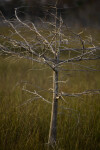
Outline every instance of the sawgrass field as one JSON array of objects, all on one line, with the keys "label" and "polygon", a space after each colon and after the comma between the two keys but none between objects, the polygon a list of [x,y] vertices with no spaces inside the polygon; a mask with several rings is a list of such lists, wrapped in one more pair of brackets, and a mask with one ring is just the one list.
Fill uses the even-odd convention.
[{"label": "sawgrass field", "polygon": [[[51,104],[47,103],[41,99],[28,92],[22,89],[25,88],[31,91],[35,90],[46,99],[49,101],[52,101],[52,70],[45,65],[32,62],[32,61],[11,56],[2,56],[1,54],[0,59],[0,150],[48,150],[48,144],[47,146],[49,132],[51,109]],[[57,134],[57,141],[56,150],[100,150],[100,94],[91,94],[87,95],[76,97],[65,97],[65,100],[59,99],[58,117]],[[86,90],[100,89],[100,60],[95,60],[93,61],[85,62],[82,65],[90,66],[97,69],[99,71],[74,71],[60,72],[60,80],[67,81],[63,83],[63,82],[59,83],[59,91],[63,91],[69,93],[77,93],[82,92]],[[69,69],[73,67],[76,69],[76,65],[68,65],[64,66]],[[3,32],[6,33],[5,29]]]}]

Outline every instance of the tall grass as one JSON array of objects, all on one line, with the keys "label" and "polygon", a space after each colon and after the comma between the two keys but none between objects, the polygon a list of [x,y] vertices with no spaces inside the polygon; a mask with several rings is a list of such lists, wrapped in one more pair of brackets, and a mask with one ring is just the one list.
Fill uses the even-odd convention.
[{"label": "tall grass", "polygon": [[[2,56],[0,59],[0,150],[47,150],[47,145],[49,129],[51,108],[51,105],[46,103],[40,99],[34,99],[34,96],[22,90],[24,85],[28,89],[32,91],[36,90],[40,94],[44,97],[50,101],[52,101],[52,94],[51,90],[47,91],[47,89],[52,89],[52,71],[44,65],[35,63],[22,59],[11,57]],[[71,98],[69,97],[65,98],[66,103],[59,99],[58,124],[57,144],[56,149],[59,150],[100,150],[100,117],[100,95],[91,95],[87,96]],[[59,91],[62,91],[70,93],[79,92],[90,89],[100,89],[100,72],[76,72],[71,71],[67,72],[60,72],[60,80],[65,81],[66,79],[66,84],[60,83],[59,87]],[[91,61],[89,62],[82,63],[82,65],[96,66],[97,69],[100,70],[99,61]],[[8,28],[2,27],[0,30],[1,34],[5,35],[9,35]],[[70,40],[70,35],[69,38],[70,46],[76,46],[76,40]],[[98,39],[93,41],[97,44],[100,38],[97,31],[94,36],[98,37],[96,38]],[[70,69],[74,66],[76,69],[76,64],[72,66],[67,64],[64,68]],[[86,37],[86,33],[82,36]],[[0,42],[4,42],[4,41],[0,39]],[[30,34],[28,31],[26,34]],[[80,69],[80,67],[77,68]]]},{"label": "tall grass", "polygon": [[[37,70],[36,68],[40,69],[43,65],[33,64],[26,60],[19,60],[15,58],[6,58],[0,57],[0,150],[43,150],[47,149],[47,142],[49,130],[50,117],[51,105],[47,104],[40,99],[32,100],[34,96],[26,92],[22,91],[22,87],[25,86],[29,89],[33,91],[35,89],[48,100],[52,101],[52,93],[47,91],[48,88],[52,88],[52,73],[45,65],[43,70]],[[100,95],[91,95],[87,96],[74,98],[66,98],[66,103],[59,99],[58,125],[57,147],[55,148],[58,150],[99,150],[100,148],[100,104]],[[100,72],[69,72],[65,74],[60,72],[60,78],[64,80],[64,79],[68,79],[65,85],[61,84],[59,88],[63,91],[73,92],[77,92],[82,91],[86,89],[96,89],[100,87]],[[89,64],[93,65],[93,64],[99,68],[99,63],[100,62],[96,61]],[[26,80],[28,84],[26,86]],[[40,89],[46,89],[43,91]]]}]

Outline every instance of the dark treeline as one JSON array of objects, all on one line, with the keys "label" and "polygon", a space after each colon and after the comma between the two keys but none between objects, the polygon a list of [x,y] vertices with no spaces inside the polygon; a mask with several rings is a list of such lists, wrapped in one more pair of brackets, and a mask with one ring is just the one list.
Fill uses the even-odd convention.
[{"label": "dark treeline", "polygon": [[[100,23],[100,0],[58,0],[57,5],[58,10],[58,14],[60,14],[61,13],[64,20],[71,24],[73,24],[73,22],[77,24],[77,23],[85,26],[86,25],[99,25]],[[54,6],[55,6],[56,0],[16,0],[0,0],[0,9],[6,18],[10,18],[10,19],[14,18],[14,8],[18,7],[19,9],[19,13],[20,17],[25,18],[23,19],[29,18],[33,21],[37,19],[35,18],[41,17],[50,18],[50,12],[55,10],[51,7]]]}]

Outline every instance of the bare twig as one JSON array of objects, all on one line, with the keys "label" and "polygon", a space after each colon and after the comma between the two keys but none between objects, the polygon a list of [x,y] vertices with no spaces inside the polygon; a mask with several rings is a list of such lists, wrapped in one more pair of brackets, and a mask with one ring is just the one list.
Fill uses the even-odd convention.
[{"label": "bare twig", "polygon": [[89,95],[100,94],[100,89],[96,90],[89,90],[79,93],[72,93],[72,94],[61,92],[61,94],[59,95],[63,96],[76,97],[84,95]]}]

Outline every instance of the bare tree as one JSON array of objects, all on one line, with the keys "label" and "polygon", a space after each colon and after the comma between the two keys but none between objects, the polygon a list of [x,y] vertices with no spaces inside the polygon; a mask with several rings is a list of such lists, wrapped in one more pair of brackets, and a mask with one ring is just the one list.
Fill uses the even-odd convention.
[{"label": "bare tree", "polygon": [[[23,87],[23,90],[34,95],[35,96],[52,105],[51,116],[50,128],[49,133],[48,144],[52,146],[56,144],[57,128],[57,122],[58,106],[58,102],[60,99],[66,102],[65,98],[63,98],[67,96],[76,97],[83,95],[90,94],[98,94],[100,93],[100,89],[89,90],[79,93],[66,93],[62,91],[59,90],[59,83],[62,82],[66,82],[64,81],[60,81],[59,78],[59,73],[62,71],[97,71],[97,70],[93,68],[86,65],[82,65],[80,62],[84,61],[95,60],[100,59],[100,54],[99,52],[100,48],[94,45],[92,41],[92,37],[88,37],[89,39],[89,45],[92,45],[90,46],[85,46],[85,42],[82,38],[81,36],[82,32],[77,34],[73,32],[64,24],[61,16],[58,17],[57,13],[57,9],[55,6],[55,14],[50,13],[54,18],[54,22],[46,22],[42,20],[42,24],[47,24],[45,28],[49,27],[48,34],[44,35],[43,28],[42,30],[35,26],[35,24],[31,22],[22,22],[18,16],[18,9],[15,9],[15,13],[17,24],[16,26],[15,23],[14,23],[5,19],[3,16],[5,22],[8,23],[13,30],[9,36],[0,35],[0,37],[6,42],[1,43],[0,46],[0,52],[3,54],[8,54],[16,56],[20,58],[24,58],[30,60],[33,62],[41,63],[48,66],[52,71],[53,73],[53,86],[52,90],[53,98],[52,102],[46,99],[36,91],[31,91]],[[68,47],[68,41],[69,43],[67,36],[65,32],[71,32],[69,33],[79,40],[76,41],[79,43],[78,47]],[[85,69],[66,69],[66,64],[74,64],[80,67]],[[23,35],[21,30],[27,31],[32,34],[32,38],[31,39],[29,38],[31,37]],[[20,39],[21,40],[17,40],[12,37],[16,34]],[[65,56],[61,54],[66,51],[67,53]]]}]

